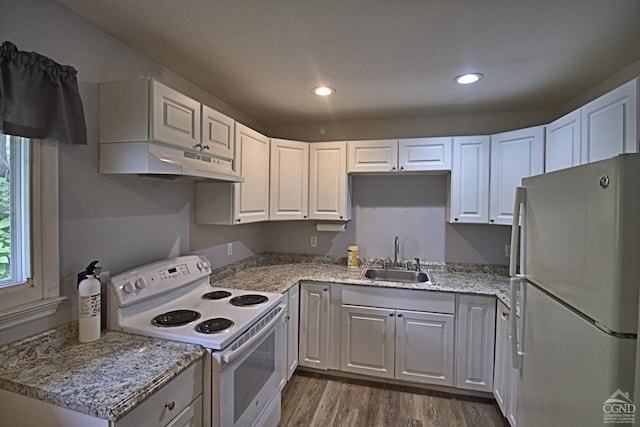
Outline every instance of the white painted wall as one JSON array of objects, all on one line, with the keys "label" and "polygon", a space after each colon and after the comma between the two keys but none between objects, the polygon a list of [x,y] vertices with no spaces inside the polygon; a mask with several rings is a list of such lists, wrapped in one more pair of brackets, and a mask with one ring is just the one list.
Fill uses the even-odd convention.
[{"label": "white painted wall", "polygon": [[[358,244],[360,257],[393,258],[394,239],[397,235],[400,240],[400,259],[411,259],[418,257],[423,261],[505,264],[509,261],[504,255],[504,245],[509,243],[510,227],[490,225],[448,224],[445,219],[447,188],[446,175],[398,175],[384,176],[357,175],[352,177],[352,220],[347,223],[345,232],[317,232],[314,221],[277,222],[271,224],[266,250],[278,252],[308,253],[322,255],[346,256],[346,247],[351,244]],[[311,248],[309,242],[312,235],[317,236],[318,248]]]}]

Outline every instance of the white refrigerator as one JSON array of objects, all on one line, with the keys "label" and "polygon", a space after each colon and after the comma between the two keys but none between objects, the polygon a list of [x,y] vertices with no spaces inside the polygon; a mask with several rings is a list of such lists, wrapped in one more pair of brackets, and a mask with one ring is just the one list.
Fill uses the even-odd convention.
[{"label": "white refrigerator", "polygon": [[520,320],[513,316],[511,326],[513,363],[519,374],[516,418],[518,427],[566,426],[640,425],[640,413],[635,415],[635,405],[640,406],[640,390],[634,390],[640,370],[636,357],[640,271],[640,154],[626,154],[605,160],[524,179],[516,194],[516,209],[512,231],[511,278],[512,307],[517,299],[520,309]]}]

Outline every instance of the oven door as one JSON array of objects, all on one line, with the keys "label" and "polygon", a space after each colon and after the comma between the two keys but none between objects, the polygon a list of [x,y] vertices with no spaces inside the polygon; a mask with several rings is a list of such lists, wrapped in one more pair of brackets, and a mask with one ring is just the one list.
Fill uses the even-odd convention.
[{"label": "oven door", "polygon": [[285,306],[283,305],[277,315],[239,347],[235,349],[212,353],[213,359],[212,398],[212,418],[214,427],[219,420],[219,426],[252,426],[258,418],[269,417],[269,414],[261,414],[276,393],[280,393],[282,389],[282,361],[284,320]]}]

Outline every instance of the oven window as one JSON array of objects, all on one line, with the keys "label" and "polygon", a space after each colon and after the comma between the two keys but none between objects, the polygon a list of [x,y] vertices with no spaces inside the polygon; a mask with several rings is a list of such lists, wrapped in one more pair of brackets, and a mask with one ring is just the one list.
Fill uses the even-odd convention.
[{"label": "oven window", "polygon": [[275,331],[269,335],[269,337],[248,356],[234,371],[234,422],[235,424],[248,407],[258,395],[274,372],[276,371],[276,355],[275,346],[276,336]]}]

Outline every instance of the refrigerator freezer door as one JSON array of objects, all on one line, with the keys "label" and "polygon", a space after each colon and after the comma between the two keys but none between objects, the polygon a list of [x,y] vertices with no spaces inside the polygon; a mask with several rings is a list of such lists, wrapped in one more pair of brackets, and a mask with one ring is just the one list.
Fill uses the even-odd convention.
[{"label": "refrigerator freezer door", "polygon": [[640,181],[640,154],[629,154],[602,161],[524,179],[522,184],[526,189],[525,241],[526,277],[561,300],[592,318],[610,330],[623,333],[637,333],[638,290],[640,281],[640,193],[637,186]]},{"label": "refrigerator freezer door", "polygon": [[578,427],[603,425],[604,420],[603,403],[619,389],[635,398],[634,390],[635,352],[636,340],[616,338],[603,332],[528,282],[527,287],[526,321],[523,329],[526,343],[517,401],[517,427],[561,426],[565,427],[574,426]]}]

